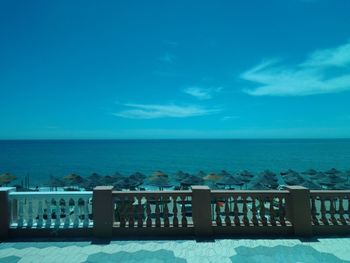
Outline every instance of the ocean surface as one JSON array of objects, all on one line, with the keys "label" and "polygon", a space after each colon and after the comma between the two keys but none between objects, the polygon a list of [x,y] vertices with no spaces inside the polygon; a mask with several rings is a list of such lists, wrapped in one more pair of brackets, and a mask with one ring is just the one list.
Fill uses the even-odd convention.
[{"label": "ocean surface", "polygon": [[112,174],[116,172],[127,175],[137,171],[150,175],[154,171],[161,170],[171,175],[179,170],[191,173],[196,173],[201,170],[207,173],[212,172],[218,172],[224,169],[230,172],[246,169],[255,173],[268,169],[277,172],[291,168],[300,172],[309,168],[323,171],[334,167],[340,170],[350,170],[350,139],[323,140],[319,139],[311,140],[303,140],[66,140],[0,141],[0,173],[9,172],[17,176],[19,182],[25,175],[29,175],[31,184],[43,185],[47,182],[50,175],[62,177],[73,172],[83,176],[87,176],[94,172],[104,175]]}]

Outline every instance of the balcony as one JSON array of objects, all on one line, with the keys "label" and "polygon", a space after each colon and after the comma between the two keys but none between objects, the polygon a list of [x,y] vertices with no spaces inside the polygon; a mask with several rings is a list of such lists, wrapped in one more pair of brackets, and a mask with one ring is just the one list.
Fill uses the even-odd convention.
[{"label": "balcony", "polygon": [[94,236],[99,237],[134,236],[150,235],[155,236],[203,236],[252,235],[289,235],[306,236],[323,234],[350,234],[350,191],[311,191],[307,188],[296,186],[288,187],[283,190],[238,190],[212,190],[204,186],[194,186],[191,190],[183,191],[113,191],[112,187],[101,186],[96,188],[91,192],[14,192],[12,188],[0,188],[0,232],[1,238],[13,237],[58,236]]}]

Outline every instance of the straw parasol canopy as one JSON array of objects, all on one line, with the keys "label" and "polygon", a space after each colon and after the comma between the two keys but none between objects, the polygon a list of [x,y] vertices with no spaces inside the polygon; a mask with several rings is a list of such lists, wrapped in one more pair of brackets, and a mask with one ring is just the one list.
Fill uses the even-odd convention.
[{"label": "straw parasol canopy", "polygon": [[168,178],[164,177],[158,177],[154,179],[150,184],[150,185],[154,186],[159,187],[159,190],[163,190],[163,188],[169,188],[173,186],[169,181]]},{"label": "straw parasol canopy", "polygon": [[175,175],[177,181],[180,181],[184,179],[188,176],[189,176],[189,174],[184,172],[180,170],[181,171],[176,172]]},{"label": "straw parasol canopy", "polygon": [[287,169],[289,170],[282,171],[281,170],[280,175],[285,176],[291,174],[297,174],[297,172],[291,169]]},{"label": "straw parasol canopy", "polygon": [[307,175],[316,175],[318,172],[316,170],[312,169],[308,169],[300,173]]},{"label": "straw parasol canopy", "polygon": [[239,175],[242,177],[246,177],[251,178],[255,177],[253,176],[255,175],[247,170],[242,170],[244,171],[239,172]]},{"label": "straw parasol canopy", "polygon": [[57,188],[60,187],[64,187],[66,185],[64,181],[63,180],[53,176],[50,176],[50,179],[49,184],[50,188],[55,188],[57,192]]},{"label": "straw parasol canopy", "polygon": [[223,176],[216,174],[212,172],[210,173],[202,178],[204,179],[202,180],[209,181],[216,181],[222,178]]},{"label": "straw parasol canopy", "polygon": [[128,177],[136,180],[143,181],[145,178],[146,180],[146,175],[143,174],[139,172],[136,172],[132,174]]},{"label": "straw parasol canopy", "polygon": [[197,176],[202,177],[206,176],[206,173],[204,171],[200,170],[197,174]]},{"label": "straw parasol canopy", "polygon": [[286,184],[291,185],[300,185],[305,182],[305,180],[300,174],[295,171],[291,170],[288,170],[283,176],[283,178]]},{"label": "straw parasol canopy", "polygon": [[271,189],[264,184],[260,182],[257,182],[252,185],[250,187],[251,190],[267,190]]},{"label": "straw parasol canopy", "polygon": [[195,175],[191,175],[185,178],[186,179],[181,180],[180,184],[184,186],[199,185],[203,184],[204,181],[203,178]]},{"label": "straw parasol canopy", "polygon": [[64,177],[63,179],[69,183],[71,185],[81,185],[84,181],[84,180],[81,176],[74,173],[70,174],[69,175]]},{"label": "straw parasol canopy", "polygon": [[277,179],[276,174],[269,170],[265,170],[265,171],[261,173],[257,182],[264,185],[270,189],[274,189],[278,187]]},{"label": "straw parasol canopy", "polygon": [[305,180],[307,181],[302,182],[304,183],[299,184],[304,187],[308,188],[312,190],[321,190],[322,188],[321,186],[311,181]]},{"label": "straw parasol canopy", "polygon": [[220,179],[216,184],[219,185],[229,186],[231,188],[232,185],[237,185],[241,187],[244,185],[244,182],[235,177],[231,175],[227,176],[226,176]]},{"label": "straw parasol canopy", "polygon": [[338,170],[334,168],[331,169],[326,171],[325,174],[329,175],[340,174],[341,174],[341,171]]},{"label": "straw parasol canopy", "polygon": [[4,185],[3,184],[7,185],[13,181],[17,179],[16,176],[13,175],[9,173],[3,173],[5,174],[1,174],[0,177],[0,185]]},{"label": "straw parasol canopy", "polygon": [[169,176],[165,173],[159,170],[155,172],[154,172],[151,177],[167,177]]},{"label": "straw parasol canopy", "polygon": [[333,187],[337,184],[345,183],[348,180],[339,173],[328,173],[328,176],[327,176],[323,178],[318,181],[319,184],[325,186],[329,188]]},{"label": "straw parasol canopy", "polygon": [[114,182],[113,186],[117,189],[134,189],[144,183],[137,180],[133,179],[129,177],[123,177],[125,178],[121,178],[116,182]]},{"label": "straw parasol canopy", "polygon": [[231,174],[225,170],[221,170],[223,171],[220,171],[219,176],[223,177],[228,176],[232,175]]}]

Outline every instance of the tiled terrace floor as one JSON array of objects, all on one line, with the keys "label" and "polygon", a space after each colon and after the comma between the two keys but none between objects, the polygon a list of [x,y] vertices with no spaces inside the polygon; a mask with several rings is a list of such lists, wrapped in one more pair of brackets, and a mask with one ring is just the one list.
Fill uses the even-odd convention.
[{"label": "tiled terrace floor", "polygon": [[136,263],[145,262],[159,263],[164,262],[186,262],[191,263],[198,262],[202,263],[213,262],[227,263],[236,262],[298,262],[313,263],[328,262],[326,263],[350,262],[350,238],[314,238],[309,240],[291,239],[218,239],[210,241],[180,240],[148,241],[113,241],[106,243],[97,242],[90,240],[42,240],[16,240],[0,243],[0,263],[26,263],[30,262],[41,263],[47,263],[56,262],[60,263],[81,262],[97,263],[120,262],[132,262]]}]

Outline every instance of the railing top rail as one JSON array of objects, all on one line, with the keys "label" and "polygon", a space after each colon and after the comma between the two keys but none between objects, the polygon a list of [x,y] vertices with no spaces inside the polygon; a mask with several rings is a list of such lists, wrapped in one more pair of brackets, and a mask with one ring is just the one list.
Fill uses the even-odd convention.
[{"label": "railing top rail", "polygon": [[337,196],[341,195],[343,196],[345,195],[350,196],[350,190],[310,190],[310,195],[314,197],[315,196]]},{"label": "railing top rail", "polygon": [[73,191],[71,192],[10,192],[9,195],[10,198],[23,197],[33,197],[33,198],[37,197],[37,198],[50,196],[55,197],[66,197],[64,198],[71,197],[81,197],[92,196],[92,191]]},{"label": "railing top rail", "polygon": [[289,194],[289,191],[287,190],[213,190],[212,189],[211,194],[224,194],[237,195],[241,195],[258,194],[260,195],[263,194],[269,195],[274,194]]},{"label": "railing top rail", "polygon": [[125,195],[129,196],[131,195],[136,196],[134,195],[143,196],[162,195],[191,195],[193,191],[189,190],[177,190],[175,191],[114,191],[112,192],[113,196],[121,196]]},{"label": "railing top rail", "polygon": [[310,193],[313,194],[350,194],[350,190],[310,190]]}]

